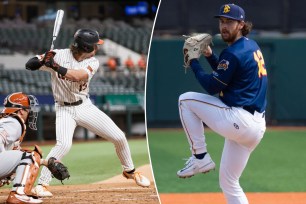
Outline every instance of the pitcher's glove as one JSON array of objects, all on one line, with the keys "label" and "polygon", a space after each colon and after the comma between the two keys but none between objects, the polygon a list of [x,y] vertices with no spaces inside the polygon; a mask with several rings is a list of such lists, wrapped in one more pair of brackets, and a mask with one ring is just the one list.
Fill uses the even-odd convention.
[{"label": "pitcher's glove", "polygon": [[53,177],[54,177],[59,180],[63,183],[62,181],[65,179],[70,177],[70,175],[67,168],[63,163],[59,162],[56,158],[52,157],[48,159],[48,164],[47,168],[49,169]]},{"label": "pitcher's glove", "polygon": [[203,34],[194,34],[191,36],[182,35],[186,38],[185,41],[183,48],[184,62],[184,67],[187,68],[190,66],[190,60],[195,59],[199,59],[199,58],[205,49],[206,50],[208,46],[212,43],[212,37],[211,35],[206,33],[201,33]]}]

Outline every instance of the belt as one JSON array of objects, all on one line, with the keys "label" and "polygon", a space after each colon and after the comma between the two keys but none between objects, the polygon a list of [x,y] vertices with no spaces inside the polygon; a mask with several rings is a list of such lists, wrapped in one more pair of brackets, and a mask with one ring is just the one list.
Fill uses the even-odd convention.
[{"label": "belt", "polygon": [[255,112],[256,111],[248,106],[246,106],[242,107],[242,108],[247,111],[253,115],[254,115]]},{"label": "belt", "polygon": [[81,99],[75,102],[70,102],[72,103],[68,102],[60,102],[56,101],[59,105],[68,106],[76,106],[82,104],[83,100]]},{"label": "belt", "polygon": [[[242,108],[247,111],[253,115],[255,114],[256,111],[257,113],[257,111],[253,109],[248,106],[246,106],[242,107]],[[260,114],[262,114],[262,118],[266,117],[265,116],[265,112],[261,113],[258,112]]]}]

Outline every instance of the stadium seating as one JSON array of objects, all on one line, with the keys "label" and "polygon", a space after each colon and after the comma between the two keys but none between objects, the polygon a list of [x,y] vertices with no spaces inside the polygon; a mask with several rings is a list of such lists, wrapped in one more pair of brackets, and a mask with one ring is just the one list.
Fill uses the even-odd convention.
[{"label": "stadium seating", "polygon": [[[111,19],[107,19],[102,22],[96,19],[88,21],[85,18],[78,21],[67,20],[63,25],[55,43],[57,48],[66,48],[71,44],[73,35],[77,29],[84,27],[89,27],[97,30],[100,34],[102,38],[107,38],[136,52],[139,53],[147,54],[153,24],[152,21],[146,20],[141,24],[139,21],[134,26],[122,21],[115,21]],[[3,19],[0,23],[0,54],[10,54],[15,51],[23,53],[30,53],[28,52],[40,53],[44,52],[50,48],[53,29],[53,22],[45,25],[20,23],[13,26],[14,20]]]},{"label": "stadium seating", "polygon": [[[10,70],[1,68],[0,71],[1,80],[0,81],[0,94],[8,94],[12,92],[21,91],[27,93],[42,95],[52,95],[50,74],[48,72],[40,71],[30,71],[23,69],[14,69]],[[131,73],[127,75],[122,72],[118,72],[114,75],[110,75],[109,73],[98,73],[92,78],[90,85],[90,94],[93,95],[116,94],[125,94],[144,93],[145,83],[145,76],[137,75]]]}]

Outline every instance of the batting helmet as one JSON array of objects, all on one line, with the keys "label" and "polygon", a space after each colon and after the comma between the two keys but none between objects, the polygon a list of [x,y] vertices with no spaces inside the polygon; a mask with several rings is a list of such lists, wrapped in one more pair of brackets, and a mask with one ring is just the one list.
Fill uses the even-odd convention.
[{"label": "batting helmet", "polygon": [[17,92],[9,95],[4,99],[4,108],[1,113],[8,115],[17,112],[17,111],[22,109],[26,109],[30,110],[29,113],[27,120],[28,123],[30,128],[34,130],[37,130],[36,123],[38,114],[38,110],[37,106],[39,105],[36,97],[32,95],[27,95],[21,92]]},{"label": "batting helmet", "polygon": [[78,48],[88,53],[92,52],[94,50],[94,46],[103,44],[103,40],[99,39],[99,34],[97,31],[89,29],[78,29],[74,35],[74,41],[73,45]]}]

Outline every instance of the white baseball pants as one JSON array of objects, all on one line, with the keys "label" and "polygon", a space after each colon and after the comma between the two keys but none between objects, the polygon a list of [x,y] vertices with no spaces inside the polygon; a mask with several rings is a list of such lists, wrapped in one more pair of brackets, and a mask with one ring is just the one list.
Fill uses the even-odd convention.
[{"label": "white baseball pants", "polygon": [[[88,98],[81,104],[77,106],[62,106],[56,105],[56,139],[57,141],[55,147],[52,148],[50,152],[46,158],[54,157],[60,160],[68,153],[72,145],[73,135],[75,129],[78,124],[99,136],[100,136],[110,141],[114,144],[117,155],[122,165],[123,170],[129,171],[134,169],[134,165],[132,160],[130,151],[128,143],[124,133],[120,130],[118,126],[103,112],[96,107]],[[51,180],[51,172],[45,167],[43,167],[38,183],[44,185],[48,185]]]},{"label": "white baseball pants", "polygon": [[0,179],[3,178],[5,178],[10,175],[14,172],[20,163],[23,152],[22,152],[18,150],[12,150],[8,151],[4,151],[0,153]]},{"label": "white baseball pants", "polygon": [[254,115],[243,109],[238,107],[229,107],[222,102],[219,98],[201,93],[188,92],[181,95],[179,99],[179,108],[181,121],[189,143],[192,154],[198,154],[207,152],[204,130],[203,122],[211,129],[225,138],[225,142],[220,165],[219,180],[220,187],[225,195],[228,204],[248,204],[248,200],[239,183],[239,179],[246,165],[251,153],[255,148],[263,137],[266,127],[264,113],[255,112]]}]

